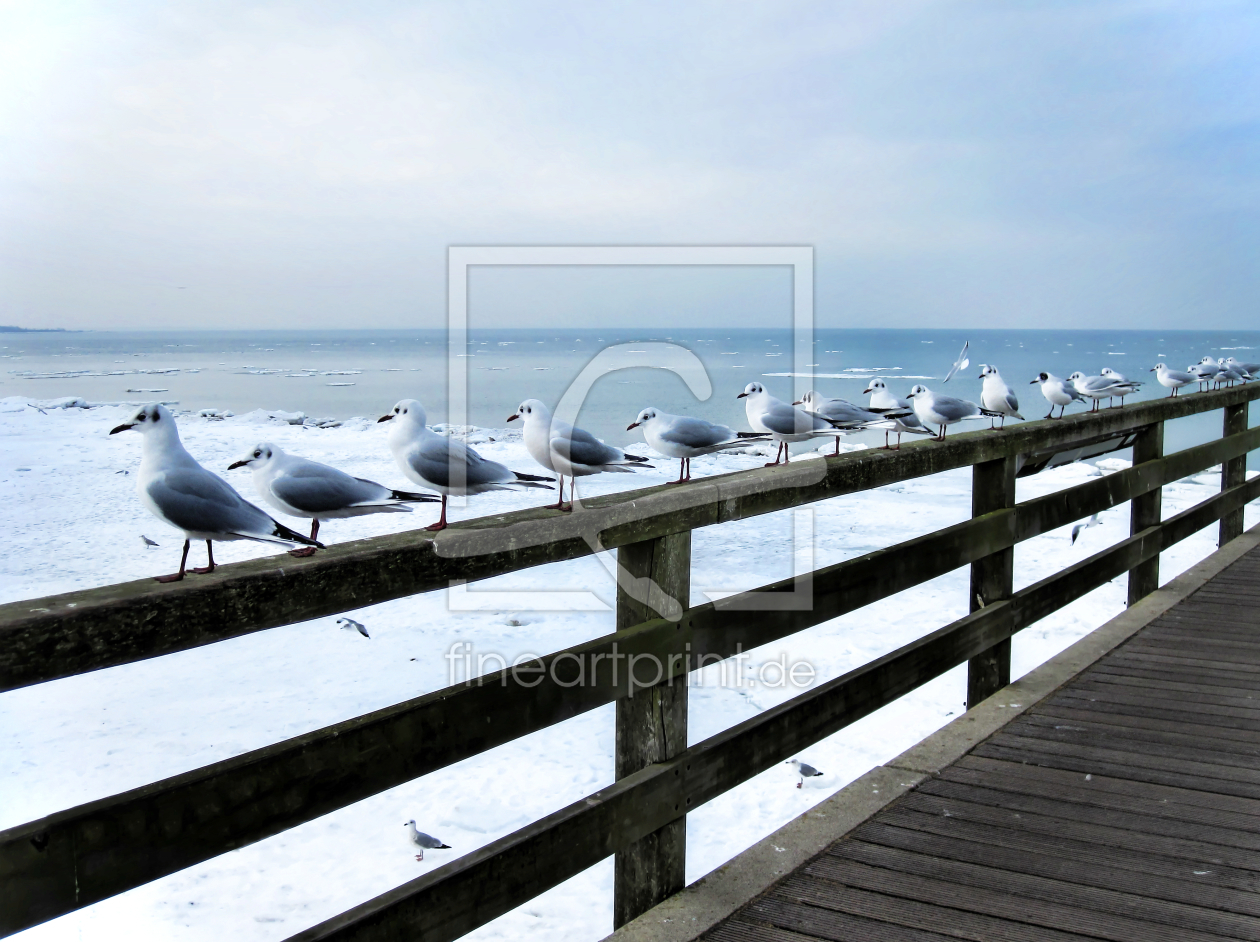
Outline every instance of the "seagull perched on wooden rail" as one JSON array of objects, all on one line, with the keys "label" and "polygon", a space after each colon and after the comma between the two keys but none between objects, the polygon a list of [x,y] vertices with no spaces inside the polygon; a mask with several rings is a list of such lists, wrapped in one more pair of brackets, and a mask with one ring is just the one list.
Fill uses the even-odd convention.
[{"label": "seagull perched on wooden rail", "polygon": [[[991,413],[995,413],[1001,417],[1001,424],[1000,428],[1004,428],[1005,417],[1009,416],[1024,420],[1020,414],[1018,401],[1014,393],[1001,377],[997,367],[989,364],[981,364],[981,372],[979,376],[983,381],[980,405]],[[991,417],[991,431],[995,428]]]},{"label": "seagull perched on wooden rail", "polygon": [[[914,414],[912,408],[867,409],[840,398],[828,398],[812,390],[805,393],[801,400],[793,403],[794,406],[803,405],[808,413],[820,416],[840,428],[857,429],[871,427],[889,420]],[[835,440],[835,454],[839,454],[839,434]]]},{"label": "seagull perched on wooden rail", "polygon": [[806,441],[815,438],[843,434],[845,430],[838,427],[836,423],[822,416],[800,409],[769,394],[760,382],[752,382],[735,398],[747,398],[745,406],[747,421],[754,432],[766,434],[779,444],[775,461],[765,464],[770,467],[789,462],[788,443]]},{"label": "seagull perched on wooden rail", "polygon": [[1180,388],[1200,381],[1200,377],[1195,373],[1187,371],[1181,371],[1170,369],[1166,364],[1161,362],[1150,370],[1156,372],[1158,382],[1166,388],[1172,389],[1169,398],[1177,396]]},{"label": "seagull perched on wooden rail", "polygon": [[179,571],[173,575],[155,577],[160,582],[174,582],[184,578],[191,539],[206,540],[209,565],[191,570],[198,574],[214,572],[212,542],[246,539],[290,546],[295,543],[322,548],[321,544],[286,527],[240,496],[226,481],[199,465],[183,446],[173,416],[165,406],[157,403],[141,407],[129,421],[112,429],[110,435],[132,429],[142,434],[143,445],[141,465],[137,478],[137,490],[142,503],[159,519],[182,531],[185,536]]},{"label": "seagull perched on wooden rail", "polygon": [[1056,418],[1053,414],[1055,405],[1060,407],[1060,414],[1057,418],[1062,418],[1067,405],[1074,401],[1084,402],[1085,398],[1067,381],[1046,372],[1042,372],[1029,384],[1039,384],[1044,398],[1050,403],[1050,411],[1044,418],[1049,419]]},{"label": "seagull perched on wooden rail", "polygon": [[[898,437],[895,451],[899,450],[902,433],[933,434],[924,427],[908,399],[900,399],[890,392],[884,379],[877,377],[869,382],[863,393],[871,396],[869,403],[872,410],[893,411],[899,413],[892,417],[892,429],[886,429],[886,442],[884,448],[892,451],[888,436],[890,431],[896,431]],[[903,410],[907,414],[900,414]]]},{"label": "seagull perched on wooden rail", "polygon": [[995,417],[1000,414],[982,408],[974,402],[934,393],[921,383],[912,389],[910,395],[917,415],[924,425],[935,425],[939,427],[939,433],[934,440],[944,441],[947,426],[969,418],[981,415]]},{"label": "seagull perched on wooden rail", "polygon": [[653,407],[642,409],[634,422],[627,426],[627,431],[642,427],[645,440],[649,446],[662,455],[680,460],[680,478],[667,483],[675,484],[690,481],[690,460],[695,457],[730,449],[769,441],[768,436],[742,432],[695,417],[669,414]]}]

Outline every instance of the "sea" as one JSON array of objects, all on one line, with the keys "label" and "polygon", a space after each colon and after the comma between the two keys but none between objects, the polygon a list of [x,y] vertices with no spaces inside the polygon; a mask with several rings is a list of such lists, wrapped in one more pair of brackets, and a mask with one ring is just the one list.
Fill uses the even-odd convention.
[{"label": "sea", "polygon": [[[72,395],[92,402],[174,401],[180,410],[212,409],[240,414],[262,408],[333,420],[383,415],[401,398],[416,398],[425,405],[431,425],[448,420],[449,365],[466,370],[465,422],[500,429],[522,400],[533,397],[554,405],[604,349],[620,347],[622,367],[597,379],[583,399],[577,422],[604,440],[621,445],[641,439],[625,429],[645,406],[747,428],[740,392],[748,382],[760,381],[774,394],[788,400],[809,388],[861,403],[868,380],[879,375],[902,397],[918,382],[961,397],[979,400],[981,363],[995,364],[1018,396],[1026,419],[1042,417],[1048,407],[1032,380],[1042,369],[1063,377],[1078,369],[1092,375],[1105,366],[1147,383],[1136,400],[1167,395],[1148,370],[1159,360],[1181,369],[1206,354],[1260,362],[1260,331],[814,329],[811,343],[794,343],[791,329],[469,329],[466,344],[452,349],[446,330],[97,331],[0,333],[0,398],[15,396],[38,402]],[[1168,423],[1165,448],[1175,450],[1220,436],[1220,413]],[[707,375],[707,383],[688,382],[656,361],[680,363],[679,356]],[[970,364],[942,387],[942,379],[966,343]],[[852,440],[882,443],[882,433],[867,432]]]}]

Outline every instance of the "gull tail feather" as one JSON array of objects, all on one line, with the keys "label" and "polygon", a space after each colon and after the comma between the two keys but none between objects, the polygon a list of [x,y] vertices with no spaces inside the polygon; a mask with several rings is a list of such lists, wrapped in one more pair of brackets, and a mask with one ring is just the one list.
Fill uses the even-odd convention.
[{"label": "gull tail feather", "polygon": [[395,490],[391,490],[391,496],[393,500],[408,502],[440,502],[440,497],[432,495]]}]

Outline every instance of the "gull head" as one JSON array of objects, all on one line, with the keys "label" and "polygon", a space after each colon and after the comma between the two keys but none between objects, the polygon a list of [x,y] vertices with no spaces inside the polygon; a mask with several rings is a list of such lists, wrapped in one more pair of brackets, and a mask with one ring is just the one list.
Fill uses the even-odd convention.
[{"label": "gull head", "polygon": [[283,454],[282,450],[272,444],[263,442],[256,445],[247,452],[245,456],[229,465],[228,470],[249,466],[253,470],[262,470],[275,458]]},{"label": "gull head", "polygon": [[1042,371],[1038,376],[1031,381],[1030,384],[1042,384],[1048,382],[1050,378],[1048,373]]},{"label": "gull head", "polygon": [[795,401],[793,405],[805,405],[812,410],[818,402],[820,404],[823,398],[817,391],[810,390],[805,393],[800,400]]},{"label": "gull head", "polygon": [[921,384],[915,385],[908,395],[908,398],[914,398],[921,395],[930,393],[929,392],[928,388]]},{"label": "gull head", "polygon": [[981,364],[981,372],[978,377],[982,379],[992,376],[1000,376],[999,372],[996,366],[985,364]]},{"label": "gull head", "polygon": [[391,411],[378,419],[378,423],[398,419],[404,424],[414,424],[422,426],[426,424],[427,416],[421,403],[414,399],[405,399],[398,402]]},{"label": "gull head", "polygon": [[658,417],[658,410],[654,407],[648,407],[641,411],[634,422],[627,426],[627,431],[631,430],[641,425],[645,425]]},{"label": "gull head", "polygon": [[751,382],[745,387],[744,391],[737,396],[737,398],[743,398],[755,395],[764,394],[766,391],[763,385],[758,382]]},{"label": "gull head", "polygon": [[168,428],[173,429],[175,424],[173,416],[165,406],[159,403],[150,403],[140,408],[128,421],[121,424],[111,430],[110,435],[127,430],[133,430],[146,434],[154,431],[161,432]]},{"label": "gull head", "polygon": [[1150,369],[1150,371],[1155,372],[1166,370],[1167,368],[1166,363],[1160,362]]},{"label": "gull head", "polygon": [[1080,371],[1074,371],[1068,378],[1069,381],[1073,381],[1083,379],[1085,378],[1084,374]]},{"label": "gull head", "polygon": [[529,399],[522,402],[514,414],[508,417],[506,421],[510,422],[519,418],[528,423],[531,416],[541,416],[545,418],[549,417],[549,410],[547,410],[545,404],[536,399]]},{"label": "gull head", "polygon": [[887,386],[885,382],[882,378],[875,378],[869,382],[866,389],[864,389],[863,394],[869,394],[876,390],[886,390]]}]

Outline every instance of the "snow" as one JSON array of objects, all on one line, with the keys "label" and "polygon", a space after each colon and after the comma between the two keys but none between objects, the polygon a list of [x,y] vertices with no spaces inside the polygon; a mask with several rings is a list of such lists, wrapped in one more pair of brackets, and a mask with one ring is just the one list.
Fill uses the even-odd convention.
[{"label": "snow", "polygon": [[[443,687],[452,681],[452,644],[465,641],[472,658],[544,654],[612,631],[613,582],[600,558],[586,558],[489,580],[459,593],[433,592],[348,613],[367,627],[371,640],[336,627],[335,616],[256,633],[203,648],[0,694],[0,829],[223,759]],[[411,879],[611,783],[613,772],[613,709],[610,705],[395,788],[299,827],[20,934],[22,940],[159,938],[195,942],[232,937],[241,942],[281,939]],[[132,413],[124,407],[34,409],[7,399],[0,402],[0,517],[8,546],[0,565],[0,601],[31,598],[174,571],[180,538],[146,513],[133,492],[140,436],[107,433]],[[961,521],[970,513],[970,472],[964,469],[694,533],[693,604],[842,560]],[[963,711],[965,677],[960,667],[800,755],[826,774],[797,789],[794,769],[781,764],[697,810],[688,819],[688,881],[695,880],[876,765],[887,761]],[[967,572],[962,570],[758,650],[739,666],[710,666],[692,677],[690,739],[694,743],[795,695],[801,688],[775,685],[781,664],[808,663],[821,683],[967,613]],[[193,454],[255,501],[250,473],[223,469],[260,438],[391,486],[410,488],[390,460],[384,426],[359,418],[326,428],[293,423],[296,414],[261,409],[246,416],[180,414],[182,438]],[[471,939],[590,940],[610,931],[612,863],[605,861],[472,934]],[[1013,674],[1018,677],[1124,609],[1124,578],[1108,584],[1015,637]],[[1017,546],[1016,587],[1044,578],[1128,535],[1128,506],[1109,510],[1071,546],[1068,526]],[[320,537],[340,541],[405,530],[432,522],[432,507],[410,514],[387,514],[326,523]],[[1018,482],[1021,501],[1128,466],[1113,456],[1097,463],[1065,466]],[[450,428],[516,470],[535,472],[516,431]],[[664,482],[677,474],[673,460],[658,460],[654,470],[582,480],[580,495]],[[1220,473],[1205,472],[1165,488],[1164,513],[1173,514],[1219,489]],[[450,510],[454,520],[538,504],[538,492],[484,494]],[[1215,549],[1215,525],[1163,555],[1162,578],[1169,579]],[[453,847],[416,862],[404,824],[411,819]],[[695,458],[694,475],[758,466],[758,454]],[[215,546],[220,563],[268,555],[273,548],[240,542]],[[141,533],[162,545],[147,549]]]}]

